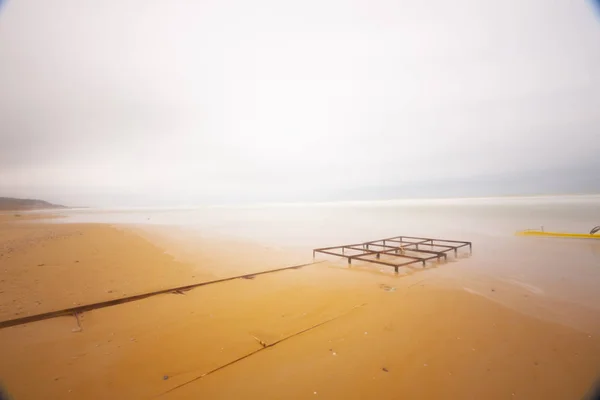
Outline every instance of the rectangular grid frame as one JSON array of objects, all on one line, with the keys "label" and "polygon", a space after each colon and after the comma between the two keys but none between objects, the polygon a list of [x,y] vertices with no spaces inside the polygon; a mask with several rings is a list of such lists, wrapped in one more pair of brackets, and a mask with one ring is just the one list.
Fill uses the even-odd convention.
[{"label": "rectangular grid frame", "polygon": [[[340,257],[347,258],[349,265],[354,260],[359,260],[394,267],[396,273],[400,267],[408,266],[412,264],[421,263],[424,267],[427,261],[434,260],[441,261],[442,259],[447,260],[447,253],[453,251],[456,258],[459,248],[468,247],[471,254],[472,252],[472,243],[467,241],[441,239],[406,236],[398,236],[360,243],[313,249],[313,257],[318,253],[332,255]],[[385,261],[380,259],[382,255],[396,257],[399,262]],[[358,251],[360,254],[347,254],[346,250]],[[376,259],[368,258],[375,255]],[[410,255],[405,253],[410,252]]]}]

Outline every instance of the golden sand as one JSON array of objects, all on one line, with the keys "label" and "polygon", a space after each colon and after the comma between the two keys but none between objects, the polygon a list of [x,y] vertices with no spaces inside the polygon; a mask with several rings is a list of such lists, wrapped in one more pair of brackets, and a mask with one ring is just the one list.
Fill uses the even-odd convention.
[{"label": "golden sand", "polygon": [[[205,286],[180,294],[167,294],[82,314],[80,331],[74,317],[61,317],[0,330],[0,380],[14,399],[86,399],[283,398],[379,398],[565,399],[581,397],[600,373],[600,332],[596,322],[586,331],[534,318],[448,282],[431,271],[401,277],[357,268],[349,269],[334,263],[320,263],[303,268]],[[165,254],[158,230],[143,232],[104,225],[46,224],[39,222],[13,223],[14,218],[0,217],[0,320],[206,280],[277,267],[300,260],[297,253],[288,255],[256,244],[225,242],[204,238]],[[171,240],[184,240],[170,234]]]}]

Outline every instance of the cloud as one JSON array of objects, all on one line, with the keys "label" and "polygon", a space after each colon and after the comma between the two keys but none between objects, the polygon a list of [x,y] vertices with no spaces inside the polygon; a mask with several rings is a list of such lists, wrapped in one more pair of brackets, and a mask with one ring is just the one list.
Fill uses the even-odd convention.
[{"label": "cloud", "polygon": [[[315,198],[328,193],[349,193],[358,188],[427,184],[443,178],[476,182],[485,175],[516,177],[545,168],[553,171],[590,168],[600,148],[598,109],[600,105],[600,27],[589,5],[536,1],[476,2],[362,1],[351,3],[335,0],[286,3],[271,1],[148,2],[128,0],[116,4],[60,0],[51,3],[28,1],[5,3],[0,18],[0,189],[3,194],[44,197],[64,203],[127,203],[229,201],[244,198]],[[541,192],[551,187],[539,180]]]}]

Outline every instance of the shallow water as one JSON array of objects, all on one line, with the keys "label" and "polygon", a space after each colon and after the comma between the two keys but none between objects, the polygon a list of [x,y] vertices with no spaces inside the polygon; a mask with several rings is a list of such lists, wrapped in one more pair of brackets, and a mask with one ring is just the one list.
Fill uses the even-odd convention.
[{"label": "shallow water", "polygon": [[284,245],[315,246],[348,241],[363,241],[369,238],[400,235],[450,236],[464,239],[495,238],[512,236],[515,231],[530,228],[560,231],[587,232],[594,226],[600,224],[600,195],[582,196],[529,197],[517,198],[480,198],[458,199],[402,200],[389,201],[259,205],[251,206],[211,206],[176,208],[86,209],[63,210],[58,212],[68,217],[64,222],[92,222],[171,225],[184,226],[207,233],[216,233]]},{"label": "shallow water", "polygon": [[[148,279],[163,282],[159,271],[147,269],[145,257],[155,258],[182,245],[206,252],[202,266],[212,272],[230,258],[232,268],[250,268],[242,242],[255,241],[262,246],[247,245],[248,253],[259,247],[255,268],[270,269],[275,262],[272,247],[297,251],[311,259],[311,248],[399,235],[416,235],[473,241],[473,254],[463,251],[457,259],[396,275],[378,265],[319,264],[286,273],[267,274],[252,280],[239,279],[180,295],[168,295],[86,313],[85,333],[72,333],[72,319],[60,318],[45,322],[45,330],[36,323],[0,331],[11,364],[0,364],[12,392],[33,398],[49,392],[58,399],[64,392],[79,398],[152,397],[184,382],[192,382],[164,398],[281,398],[285,397],[376,398],[578,398],[596,377],[600,332],[600,300],[596,286],[600,281],[600,240],[518,237],[514,231],[544,225],[546,230],[586,232],[600,222],[600,196],[573,197],[441,200],[236,207],[206,207],[171,209],[63,210],[51,223],[85,222],[136,225],[136,229],[111,230],[106,227],[60,227],[78,229],[102,228],[131,235],[127,242],[114,235],[112,246],[90,234],[42,248],[70,261],[78,242],[85,251],[77,257],[83,267],[100,252],[91,286],[97,285],[96,273],[106,278],[106,268],[127,268],[133,281],[142,270]],[[262,341],[271,343],[294,336],[283,344],[251,357]],[[122,260],[134,237],[142,249],[134,260]],[[195,379],[217,368],[220,372],[200,381]],[[234,247],[221,237],[239,239]],[[159,245],[152,247],[136,233]],[[71,272],[64,281],[79,280]],[[184,264],[183,280],[191,274]],[[23,265],[36,264],[25,257]]]},{"label": "shallow water", "polygon": [[410,200],[305,204],[281,204],[246,206],[224,206],[179,208],[95,209],[66,210],[58,212],[68,218],[53,220],[57,222],[94,222],[143,225],[178,226],[208,236],[214,235],[248,240],[279,247],[305,251],[310,258],[312,248],[339,245],[401,235],[429,237],[473,241],[473,255],[452,264],[452,269],[445,268],[442,274],[455,274],[459,271],[490,277],[534,295],[541,295],[600,311],[600,297],[597,286],[600,281],[600,240],[522,237],[513,235],[517,230],[543,228],[548,231],[587,232],[600,223],[600,195],[573,196]]}]

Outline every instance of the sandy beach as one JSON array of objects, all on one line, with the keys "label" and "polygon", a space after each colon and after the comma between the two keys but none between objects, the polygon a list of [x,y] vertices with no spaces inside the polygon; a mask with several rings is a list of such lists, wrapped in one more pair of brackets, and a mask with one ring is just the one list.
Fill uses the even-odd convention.
[{"label": "sandy beach", "polygon": [[[559,323],[536,317],[530,304],[543,296],[535,287],[482,280],[476,287],[440,267],[400,276],[326,260],[301,268],[204,286],[179,294],[164,294],[134,302],[87,312],[77,318],[67,316],[0,329],[0,382],[14,399],[199,398],[331,398],[405,398],[574,399],[582,397],[600,374],[600,316],[589,310],[573,309],[571,313],[587,321],[581,325]],[[51,224],[30,215],[18,217],[8,213],[0,216],[0,321],[157,290],[313,261],[311,254],[289,253],[260,244],[206,237],[184,240],[184,232],[100,224]]]},{"label": "sandy beach", "polygon": [[290,399],[369,400],[600,400],[600,0],[580,1],[335,1],[77,1],[0,1],[0,400]]}]

